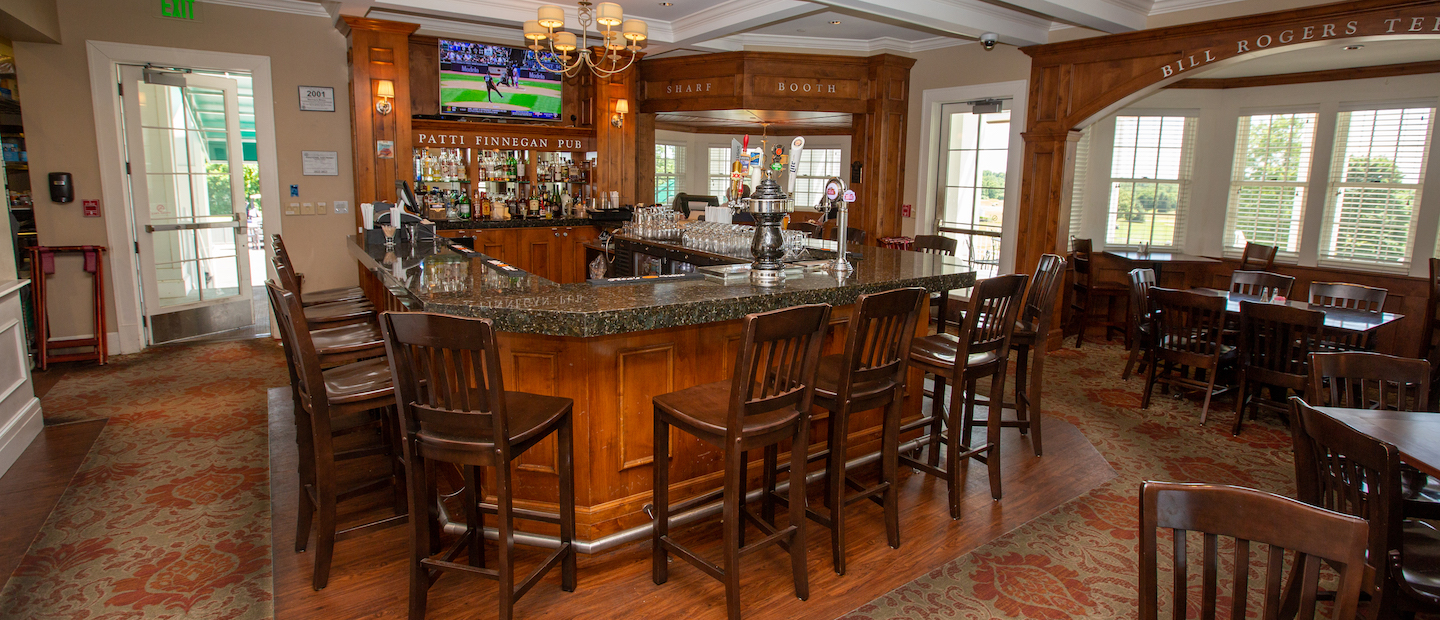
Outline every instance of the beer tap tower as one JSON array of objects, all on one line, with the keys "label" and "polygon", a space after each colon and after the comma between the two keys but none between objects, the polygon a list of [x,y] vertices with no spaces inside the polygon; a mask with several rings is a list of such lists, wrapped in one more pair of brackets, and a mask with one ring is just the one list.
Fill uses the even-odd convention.
[{"label": "beer tap tower", "polygon": [[824,191],[815,209],[820,212],[828,214],[831,210],[835,210],[837,214],[836,230],[837,244],[836,257],[827,270],[838,274],[847,274],[853,270],[853,266],[847,261],[848,231],[848,202],[853,199],[853,193],[848,190],[844,181],[838,177],[832,177],[826,181]]}]

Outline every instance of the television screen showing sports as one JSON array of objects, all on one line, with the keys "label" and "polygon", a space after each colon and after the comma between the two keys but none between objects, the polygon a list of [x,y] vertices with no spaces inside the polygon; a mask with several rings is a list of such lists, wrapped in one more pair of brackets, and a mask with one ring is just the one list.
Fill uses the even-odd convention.
[{"label": "television screen showing sports", "polygon": [[560,119],[562,103],[561,61],[553,54],[546,51],[537,52],[527,49],[441,39],[440,44],[440,101],[442,114],[485,115],[551,120]]}]

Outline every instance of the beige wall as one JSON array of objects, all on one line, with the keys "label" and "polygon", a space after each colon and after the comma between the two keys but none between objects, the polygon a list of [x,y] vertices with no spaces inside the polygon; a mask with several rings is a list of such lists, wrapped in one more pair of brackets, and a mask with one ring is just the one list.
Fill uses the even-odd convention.
[{"label": "beige wall", "polygon": [[[101,199],[100,173],[85,41],[90,40],[267,56],[271,59],[273,102],[256,101],[257,106],[274,106],[281,204],[295,201],[332,203],[342,199],[354,205],[346,41],[327,18],[205,4],[198,23],[159,18],[153,0],[58,0],[62,45],[16,42],[17,67],[23,108],[40,243],[45,245],[108,244],[104,219],[81,217],[81,199]],[[291,255],[307,278],[307,285],[317,289],[353,285],[357,278],[354,262],[343,249],[343,236],[353,233],[353,215],[333,213],[328,215],[284,216],[282,227]],[[52,281],[51,325],[56,337],[89,333],[88,281],[74,265],[60,264]],[[299,85],[335,87],[337,112],[299,112],[297,91]],[[301,176],[301,150],[338,151],[340,176]],[[51,203],[44,188],[46,173],[62,170],[74,174],[76,202],[65,205]],[[109,291],[107,304],[112,327],[114,315],[113,291]],[[300,185],[300,198],[288,197],[290,184]]]}]

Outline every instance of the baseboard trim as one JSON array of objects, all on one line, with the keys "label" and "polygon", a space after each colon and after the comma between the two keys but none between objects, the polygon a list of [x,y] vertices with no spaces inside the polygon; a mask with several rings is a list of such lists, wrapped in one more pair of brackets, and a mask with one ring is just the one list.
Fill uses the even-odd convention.
[{"label": "baseboard trim", "polygon": [[44,426],[40,399],[33,397],[10,423],[0,430],[0,476],[2,476],[41,432]]}]

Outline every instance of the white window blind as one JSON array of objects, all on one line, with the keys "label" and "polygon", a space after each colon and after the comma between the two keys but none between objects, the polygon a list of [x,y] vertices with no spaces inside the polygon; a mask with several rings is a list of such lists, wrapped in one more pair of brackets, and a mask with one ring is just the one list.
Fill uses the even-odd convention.
[{"label": "white window blind", "polygon": [[1159,248],[1179,247],[1183,241],[1184,219],[1189,192],[1191,163],[1196,120],[1185,116],[1117,116],[1115,122],[1115,132],[1110,179],[1111,183],[1107,217],[1106,245],[1131,246],[1146,243]]},{"label": "white window blind", "polygon": [[658,142],[655,146],[655,166],[654,201],[658,203],[669,204],[684,186],[685,167],[685,147],[681,145],[659,144]]},{"label": "white window blind", "polygon": [[1319,261],[1326,263],[1404,273],[1408,271],[1434,116],[1434,107],[1346,111],[1339,113]]},{"label": "white window blind", "polygon": [[840,175],[842,150],[838,148],[812,148],[803,149],[798,163],[794,187],[793,204],[798,207],[812,207],[817,204],[824,189],[824,183],[828,178]]},{"label": "white window blind", "polygon": [[1083,218],[1085,194],[1088,177],[1088,172],[1091,136],[1093,125],[1082,130],[1081,138],[1077,141],[1070,203],[1069,238],[1083,237]]},{"label": "white window blind", "polygon": [[1312,112],[1288,112],[1241,116],[1238,122],[1235,159],[1223,240],[1227,255],[1239,256],[1247,241],[1276,246],[1282,254],[1294,258],[1298,250],[1318,115]]}]

